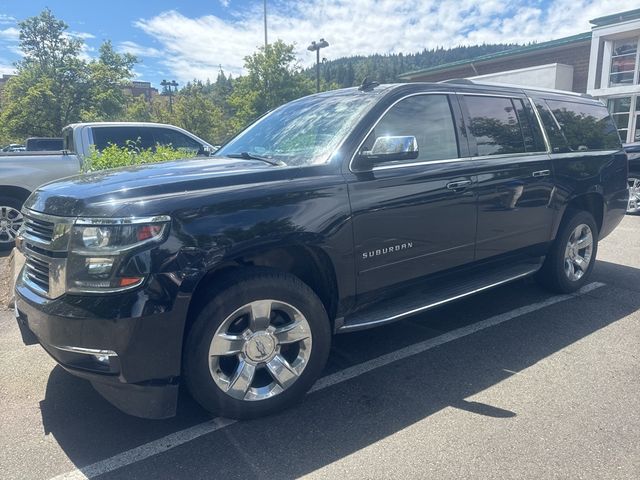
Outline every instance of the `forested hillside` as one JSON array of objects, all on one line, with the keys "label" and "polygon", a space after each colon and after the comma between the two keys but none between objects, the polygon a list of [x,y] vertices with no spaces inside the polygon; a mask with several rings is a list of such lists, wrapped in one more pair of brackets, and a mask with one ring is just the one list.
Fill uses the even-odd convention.
[{"label": "forested hillside", "polygon": [[[381,83],[388,83],[397,81],[397,76],[402,73],[466,59],[474,58],[483,55],[505,50],[519,46],[515,44],[482,44],[484,45],[462,46],[451,48],[439,48],[415,53],[405,54],[401,53],[393,54],[345,57],[334,60],[324,61],[321,68],[321,77],[324,83],[329,85],[333,84],[340,87],[359,85],[365,76]],[[315,67],[304,70],[304,73],[311,78],[315,78]]]}]

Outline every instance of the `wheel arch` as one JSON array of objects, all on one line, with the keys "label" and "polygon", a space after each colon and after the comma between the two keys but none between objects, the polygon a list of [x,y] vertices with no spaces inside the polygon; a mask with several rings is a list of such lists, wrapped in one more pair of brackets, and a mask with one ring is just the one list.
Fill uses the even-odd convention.
[{"label": "wheel arch", "polygon": [[183,338],[186,338],[196,316],[211,297],[207,296],[205,292],[215,290],[222,283],[239,271],[256,267],[265,268],[294,275],[312,289],[320,299],[324,306],[331,323],[336,316],[338,301],[338,288],[336,274],[330,258],[321,248],[313,246],[289,245],[262,249],[245,253],[223,261],[208,271],[201,277],[192,293],[185,325]]},{"label": "wheel arch", "polygon": [[605,202],[602,194],[598,192],[589,192],[574,196],[568,203],[567,203],[562,215],[561,219],[556,226],[554,233],[554,239],[557,235],[561,225],[566,221],[570,214],[569,212],[579,210],[588,212],[592,214],[595,220],[599,232],[602,230],[604,218],[604,206]]},{"label": "wheel arch", "polygon": [[30,191],[24,188],[15,186],[10,186],[0,185],[0,197],[9,197],[17,199],[24,203],[31,193]]}]

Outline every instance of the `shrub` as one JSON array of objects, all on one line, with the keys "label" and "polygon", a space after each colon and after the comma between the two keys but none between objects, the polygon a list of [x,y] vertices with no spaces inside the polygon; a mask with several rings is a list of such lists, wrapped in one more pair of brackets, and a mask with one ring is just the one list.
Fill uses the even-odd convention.
[{"label": "shrub", "polygon": [[137,142],[128,141],[126,146],[121,147],[117,145],[111,144],[101,151],[97,151],[93,146],[90,153],[84,160],[82,170],[84,173],[120,167],[168,161],[195,157],[197,153],[195,151],[186,149],[175,149],[169,146],[157,145],[153,150],[152,148],[144,149],[139,146]]}]

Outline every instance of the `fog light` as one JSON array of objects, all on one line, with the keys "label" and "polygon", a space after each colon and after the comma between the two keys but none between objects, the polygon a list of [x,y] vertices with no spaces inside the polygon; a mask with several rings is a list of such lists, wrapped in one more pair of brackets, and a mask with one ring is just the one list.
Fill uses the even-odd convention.
[{"label": "fog light", "polygon": [[100,363],[105,365],[109,365],[110,363],[110,355],[105,353],[103,354],[99,354],[93,355],[96,361]]},{"label": "fog light", "polygon": [[87,269],[87,273],[92,276],[100,277],[109,275],[113,266],[114,260],[113,258],[97,258],[88,258],[85,260]]}]

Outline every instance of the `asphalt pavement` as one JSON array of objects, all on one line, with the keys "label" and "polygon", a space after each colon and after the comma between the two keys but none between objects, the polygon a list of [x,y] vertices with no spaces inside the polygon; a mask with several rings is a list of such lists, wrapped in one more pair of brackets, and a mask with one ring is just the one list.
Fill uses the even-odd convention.
[{"label": "asphalt pavement", "polygon": [[325,377],[300,405],[284,413],[259,420],[235,422],[212,418],[183,393],[177,418],[161,421],[144,420],[124,415],[101,398],[88,383],[63,372],[39,346],[23,346],[11,311],[0,311],[0,477],[10,479],[65,479],[78,478],[151,479],[344,478],[371,479],[411,478],[640,479],[640,217],[627,217],[616,232],[602,242],[590,286],[578,295],[560,296],[548,293],[529,278],[386,327],[336,336]]}]

